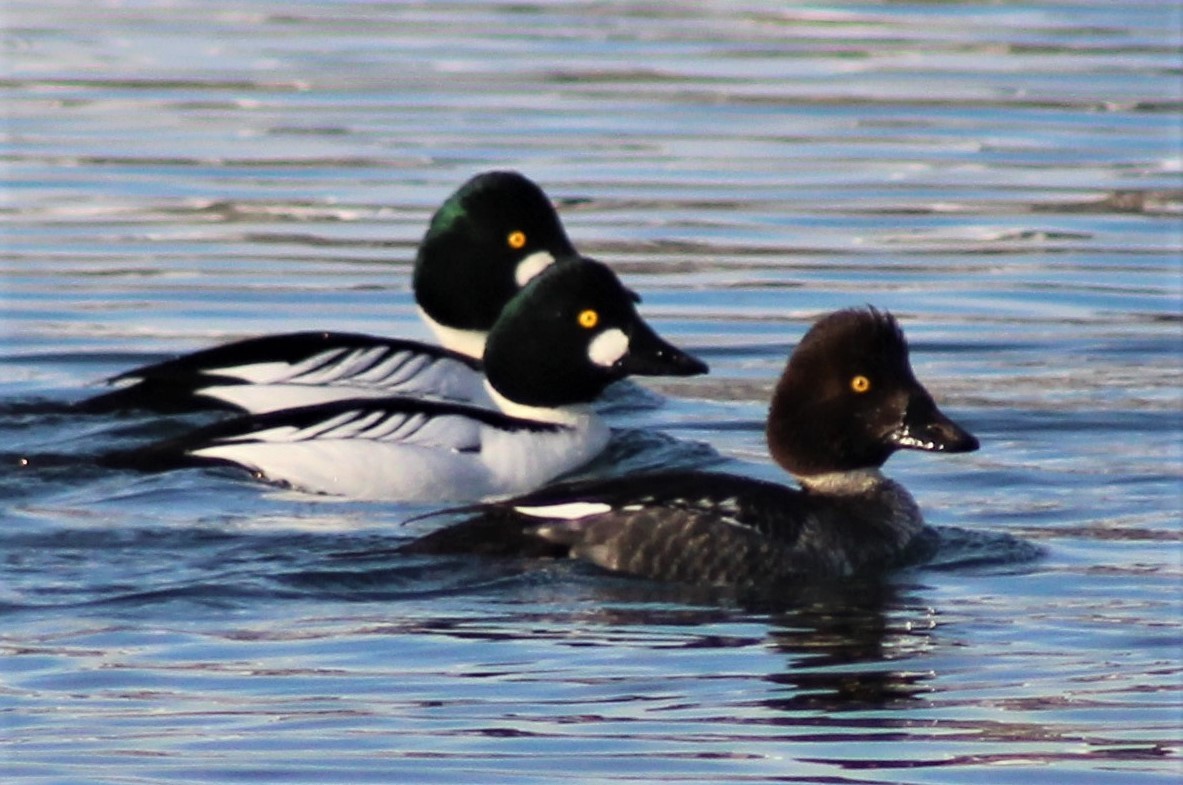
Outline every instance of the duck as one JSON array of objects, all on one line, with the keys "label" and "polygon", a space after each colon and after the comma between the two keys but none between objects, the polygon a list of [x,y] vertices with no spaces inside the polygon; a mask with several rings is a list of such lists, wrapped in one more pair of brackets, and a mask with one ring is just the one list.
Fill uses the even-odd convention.
[{"label": "duck", "polygon": [[485,392],[482,363],[487,335],[507,302],[532,278],[559,259],[579,258],[548,195],[534,182],[517,171],[487,171],[470,178],[436,210],[417,252],[411,282],[419,314],[440,345],[350,332],[306,331],[260,336],[227,343],[120,373],[106,381],[118,388],[76,403],[75,409],[89,414],[138,408],[173,413],[213,408],[251,414],[348,398],[415,395],[492,405]]},{"label": "duck", "polygon": [[605,387],[630,375],[689,376],[708,372],[706,364],[662,339],[636,312],[633,295],[606,265],[588,258],[560,259],[538,274],[509,302],[489,333],[485,350],[484,384],[495,409],[462,402],[407,396],[350,398],[232,418],[207,425],[182,436],[106,457],[102,462],[111,467],[155,471],[194,466],[227,465],[245,469],[261,480],[307,492],[366,500],[429,502],[485,499],[527,492],[591,460],[607,446],[611,430],[591,406]]},{"label": "duck", "polygon": [[660,472],[559,483],[528,494],[452,511],[464,518],[398,548],[401,552],[416,554],[482,554],[487,556],[573,559],[615,573],[668,582],[758,591],[814,580],[880,573],[923,557],[934,541],[912,494],[881,471],[889,456],[902,449],[942,453],[966,453],[979,449],[979,439],[945,415],[911,369],[908,344],[893,315],[868,307],[836,311],[817,320],[794,349],[774,390],[767,417],[766,440],[772,459],[797,480],[798,487],[731,473],[693,470]]}]

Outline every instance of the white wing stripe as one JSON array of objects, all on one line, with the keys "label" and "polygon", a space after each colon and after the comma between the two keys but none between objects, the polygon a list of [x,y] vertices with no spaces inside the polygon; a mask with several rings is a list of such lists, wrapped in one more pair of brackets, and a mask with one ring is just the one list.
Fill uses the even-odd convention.
[{"label": "white wing stripe", "polygon": [[440,436],[453,430],[455,425],[466,422],[464,417],[431,415],[419,412],[406,413],[381,411],[351,410],[301,428],[287,425],[281,425],[256,431],[222,437],[216,441],[224,444],[257,442],[266,443],[291,443],[339,440],[359,440],[397,443],[421,441],[426,437],[426,443],[434,443],[459,449],[474,446],[471,437],[463,437],[461,443],[453,444],[455,437],[444,437],[443,442],[436,442]]},{"label": "white wing stripe", "polygon": [[[381,349],[357,349],[329,358],[327,353],[323,353],[294,366],[292,379],[305,384],[328,384],[344,378],[350,378],[370,368],[376,354],[380,354]],[[317,362],[319,357],[325,357],[325,361]]]},{"label": "white wing stripe", "polygon": [[[285,381],[292,378],[293,367],[290,363],[278,361],[253,363],[245,365],[214,368],[208,369],[208,374],[238,379],[251,384],[264,384]],[[339,350],[334,354],[340,354]]]},{"label": "white wing stripe", "polygon": [[380,384],[395,386],[402,384],[418,375],[423,369],[431,365],[431,360],[423,355],[407,352],[396,352],[385,358],[380,358],[369,368],[355,375],[351,380],[368,384]]},{"label": "white wing stripe", "polygon": [[[300,430],[290,426],[282,426],[264,430],[235,435],[217,439],[217,443],[234,443],[257,442],[287,443],[300,440]],[[201,454],[198,450],[193,454]]]},{"label": "white wing stripe", "polygon": [[552,505],[534,506],[519,506],[512,508],[517,512],[526,516],[554,519],[574,520],[594,515],[604,514],[613,508],[608,503],[581,502],[577,501]]},{"label": "white wing stripe", "polygon": [[304,440],[317,438],[328,435],[329,432],[348,423],[353,419],[359,416],[360,412],[353,410],[338,415],[327,420],[316,423],[299,431],[298,438]]},{"label": "white wing stripe", "polygon": [[[329,434],[332,438],[362,438],[366,429],[383,418],[383,413],[379,411],[374,411],[367,414],[360,412],[354,412],[355,419],[341,425]],[[322,432],[319,436],[327,435]]]},{"label": "white wing stripe", "polygon": [[397,432],[407,419],[406,415],[387,415],[374,423],[363,432],[359,433],[359,438],[381,441],[386,439]]},{"label": "white wing stripe", "polygon": [[413,435],[427,422],[427,417],[422,414],[408,415],[404,414],[388,415],[381,421],[361,435],[365,438],[377,440],[402,441]]}]

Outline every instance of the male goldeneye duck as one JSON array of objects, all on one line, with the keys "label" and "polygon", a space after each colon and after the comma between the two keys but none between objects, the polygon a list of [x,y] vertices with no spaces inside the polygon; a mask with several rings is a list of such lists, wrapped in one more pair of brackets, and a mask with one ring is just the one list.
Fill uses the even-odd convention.
[{"label": "male goldeneye duck", "polygon": [[255,413],[345,398],[394,395],[422,395],[487,404],[480,364],[486,337],[504,306],[529,280],[558,259],[577,256],[551,203],[541,188],[518,172],[498,171],[479,174],[464,184],[438,208],[418,249],[413,272],[413,289],[420,315],[443,346],[353,333],[313,331],[263,336],[225,344],[118,374],[108,382],[130,385],[78,403],[80,409],[97,413],[127,408],[180,411],[204,408],[226,408]]},{"label": "male goldeneye duck", "polygon": [[608,385],[628,375],[693,375],[707,372],[706,365],[662,340],[636,313],[632,295],[606,266],[589,259],[560,261],[548,267],[508,304],[489,335],[485,357],[486,385],[497,410],[452,402],[402,397],[350,399],[236,418],[199,429],[178,439],[108,457],[106,464],[152,471],[193,465],[228,464],[243,467],[264,479],[307,491],[366,499],[422,501],[473,500],[528,491],[590,460],[608,444],[609,429],[589,405]]},{"label": "male goldeneye duck", "polygon": [[680,471],[560,484],[532,494],[479,507],[478,514],[412,542],[402,550],[417,553],[479,552],[484,554],[571,557],[614,571],[663,580],[751,589],[774,587],[807,577],[842,576],[881,570],[908,560],[930,540],[918,507],[908,491],[879,472],[882,465],[898,448],[955,453],[977,450],[978,440],[941,413],[910,367],[905,339],[895,320],[886,312],[866,309],[838,311],[819,320],[795,348],[772,397],[766,432],[772,457],[801,483],[800,489],[732,474]]}]

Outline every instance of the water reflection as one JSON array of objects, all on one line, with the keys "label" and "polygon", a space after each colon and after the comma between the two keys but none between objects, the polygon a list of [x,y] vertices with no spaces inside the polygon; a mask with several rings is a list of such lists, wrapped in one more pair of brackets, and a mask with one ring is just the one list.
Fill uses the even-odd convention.
[{"label": "water reflection", "polygon": [[[323,780],[328,759],[342,782],[590,780],[1026,783],[1074,776],[1097,785],[1177,781],[1180,762],[1178,548],[1179,472],[1179,8],[1163,2],[754,4],[253,3],[148,5],[9,1],[11,172],[0,313],[9,342],[0,358],[0,591],[9,773],[49,781],[170,781],[199,770],[210,782]],[[473,171],[520,167],[555,195],[578,246],[616,267],[666,329],[712,363],[710,378],[660,388],[660,408],[631,393],[606,404],[625,427],[708,444],[725,458],[767,463],[760,432],[770,384],[813,315],[869,300],[906,318],[922,376],[984,436],[982,453],[956,465],[893,464],[934,523],[974,533],[947,538],[934,566],[887,581],[758,601],[616,578],[569,565],[383,558],[407,509],[302,500],[221,475],[132,478],[72,461],[158,436],[150,422],[73,417],[65,407],[110,373],[233,338],[312,327],[422,338],[409,294],[410,261],[432,208]],[[978,533],[1006,531],[1040,541],[1049,553],[1019,566],[979,561]],[[610,458],[625,471],[711,457],[629,437]]]},{"label": "water reflection", "polygon": [[385,557],[382,553],[337,554],[324,568],[281,576],[284,586],[367,601],[382,599],[397,607],[398,603],[430,597],[496,596],[506,607],[509,618],[422,618],[398,626],[400,633],[458,635],[470,640],[508,641],[551,637],[561,640],[578,638],[582,646],[626,637],[654,649],[713,650],[751,649],[783,655],[783,667],[758,677],[768,685],[767,696],[755,700],[791,721],[802,712],[842,712],[887,708],[907,703],[930,691],[931,671],[907,665],[931,651],[937,613],[925,604],[920,589],[904,576],[807,583],[775,594],[757,597],[738,595],[731,589],[674,585],[607,574],[581,564],[521,559],[474,559],[470,557],[401,557],[401,564],[366,569],[355,561]]},{"label": "water reflection", "polygon": [[788,656],[784,672],[768,674],[765,678],[785,693],[765,700],[767,707],[794,715],[804,711],[838,712],[886,708],[911,701],[930,690],[931,672],[908,668],[906,663],[931,649],[931,637],[936,627],[933,612],[921,604],[911,590],[883,580],[851,580],[839,584],[804,588],[797,606],[773,616],[768,642],[778,651]]}]

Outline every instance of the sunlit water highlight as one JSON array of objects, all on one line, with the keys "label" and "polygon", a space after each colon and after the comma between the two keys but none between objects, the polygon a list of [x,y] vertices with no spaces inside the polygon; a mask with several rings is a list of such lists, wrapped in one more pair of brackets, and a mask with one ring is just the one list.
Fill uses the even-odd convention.
[{"label": "sunlit water highlight", "polygon": [[[927,3],[272,3],[7,3],[4,12],[3,346],[0,355],[1,773],[11,782],[607,782],[636,781],[922,783],[1175,783],[1180,778],[1183,364],[1180,8],[1161,2]],[[614,398],[607,412],[625,433],[593,473],[701,463],[778,480],[761,441],[766,399],[790,349],[819,313],[869,302],[897,313],[909,334],[917,374],[985,446],[970,456],[900,455],[889,464],[952,544],[937,563],[879,583],[808,588],[772,603],[606,576],[580,566],[393,557],[388,550],[433,522],[402,523],[426,508],[321,500],[210,471],[141,476],[94,468],[87,456],[181,430],[201,418],[73,415],[62,405],[98,391],[101,378],[136,365],[239,336],[316,327],[425,338],[409,297],[409,263],[432,209],[474,171],[520,168],[555,196],[575,244],[612,265],[644,297],[643,312],[662,332],[711,362],[710,377],[650,383]],[[1012,559],[1014,537],[1040,550]]]}]

